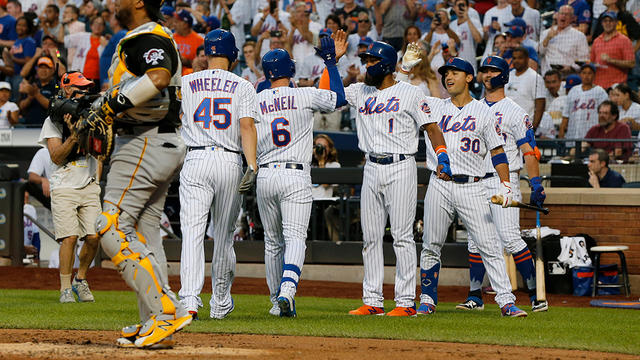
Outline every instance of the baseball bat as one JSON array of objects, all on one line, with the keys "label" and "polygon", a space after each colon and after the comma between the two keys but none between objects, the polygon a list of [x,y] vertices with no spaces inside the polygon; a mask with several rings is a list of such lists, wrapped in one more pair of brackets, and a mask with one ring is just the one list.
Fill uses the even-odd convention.
[{"label": "baseball bat", "polygon": [[505,259],[507,272],[511,285],[513,291],[517,290],[518,286],[517,285],[517,276],[515,263],[512,255],[505,252],[503,254]]},{"label": "baseball bat", "polygon": [[[549,208],[544,208],[538,207],[533,205],[520,202],[516,200],[512,200],[510,207],[515,207],[532,210],[544,213],[546,216],[549,212]],[[499,205],[501,205],[503,201],[502,195],[493,195],[491,198],[491,203]]]},{"label": "baseball bat", "polygon": [[546,301],[545,275],[544,265],[543,258],[543,254],[541,234],[540,226],[540,214],[538,211],[536,214],[536,262],[535,266],[536,270],[536,297],[538,301]]}]

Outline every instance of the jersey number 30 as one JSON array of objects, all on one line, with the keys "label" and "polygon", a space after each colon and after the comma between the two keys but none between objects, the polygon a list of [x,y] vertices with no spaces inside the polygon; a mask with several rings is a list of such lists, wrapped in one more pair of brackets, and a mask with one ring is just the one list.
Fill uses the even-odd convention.
[{"label": "jersey number 30", "polygon": [[197,123],[202,122],[202,127],[209,130],[213,115],[214,116],[222,116],[223,121],[213,120],[213,124],[216,129],[223,130],[228,128],[231,123],[231,114],[227,109],[220,106],[231,105],[231,98],[204,98],[194,113],[194,122]]},{"label": "jersey number 30", "polygon": [[277,147],[281,147],[285,146],[289,144],[291,140],[291,136],[290,132],[285,128],[289,126],[289,121],[283,117],[275,118],[271,123],[272,138],[273,142]]},{"label": "jersey number 30", "polygon": [[470,151],[470,150],[474,153],[479,153],[480,149],[480,140],[478,139],[471,140],[470,138],[466,137],[465,137],[461,139],[462,144],[460,148],[461,151],[466,152]]}]

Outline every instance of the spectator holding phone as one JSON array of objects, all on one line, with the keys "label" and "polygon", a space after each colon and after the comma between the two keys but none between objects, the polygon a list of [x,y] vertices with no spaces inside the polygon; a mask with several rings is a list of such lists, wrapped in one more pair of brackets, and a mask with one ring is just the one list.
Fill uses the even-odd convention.
[{"label": "spectator holding phone", "polygon": [[[261,9],[261,13],[258,13],[253,20],[253,26],[251,29],[251,35],[255,37],[260,37],[259,42],[262,45],[258,47],[260,53],[259,58],[262,58],[268,51],[272,49],[269,36],[271,31],[281,31],[283,35],[286,29],[287,34],[290,27],[289,21],[290,13],[278,10],[277,0],[270,0],[267,6]],[[291,54],[291,50],[287,50],[290,54]],[[282,46],[274,48],[283,48]],[[272,39],[275,36],[271,36]]]},{"label": "spectator holding phone", "polygon": [[483,36],[486,43],[485,51],[482,58],[484,58],[490,55],[493,50],[495,36],[500,34],[505,30],[501,24],[505,24],[510,17],[510,8],[506,0],[498,0],[496,5],[490,9],[484,14],[483,23]]},{"label": "spectator holding phone", "polygon": [[431,29],[425,36],[423,40],[428,43],[432,48],[438,40],[442,44],[447,44],[449,39],[453,39],[456,44],[460,44],[460,39],[456,33],[450,28],[450,19],[449,14],[445,9],[440,9],[436,11],[434,22],[432,22]]},{"label": "spectator holding phone", "polygon": [[468,0],[455,0],[454,9],[458,19],[451,23],[451,30],[455,32],[460,37],[459,56],[463,59],[471,63],[475,69],[477,68],[476,53],[476,47],[478,43],[482,42],[483,38],[482,26],[480,22],[470,17],[468,12],[469,8]]}]

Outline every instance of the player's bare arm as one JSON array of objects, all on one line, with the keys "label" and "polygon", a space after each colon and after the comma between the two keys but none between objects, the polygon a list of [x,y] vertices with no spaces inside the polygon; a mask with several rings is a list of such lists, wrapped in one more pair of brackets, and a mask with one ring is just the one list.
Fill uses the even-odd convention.
[{"label": "player's bare arm", "polygon": [[256,152],[257,136],[255,124],[253,118],[246,117],[240,119],[240,131],[241,135],[243,152],[245,156],[248,165],[251,166],[255,170],[257,169]]}]

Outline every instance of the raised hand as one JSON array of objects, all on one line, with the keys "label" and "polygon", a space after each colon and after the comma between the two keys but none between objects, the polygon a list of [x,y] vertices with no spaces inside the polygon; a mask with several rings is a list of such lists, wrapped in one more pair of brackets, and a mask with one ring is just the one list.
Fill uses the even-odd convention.
[{"label": "raised hand", "polygon": [[347,37],[346,33],[342,30],[338,30],[338,31],[332,34],[331,37],[333,38],[335,50],[336,60],[340,59],[346,52],[348,44],[347,41]]},{"label": "raised hand", "polygon": [[410,72],[416,65],[422,61],[421,54],[421,49],[417,42],[413,42],[408,45],[406,50],[403,56],[402,61],[401,69],[406,72]]}]

